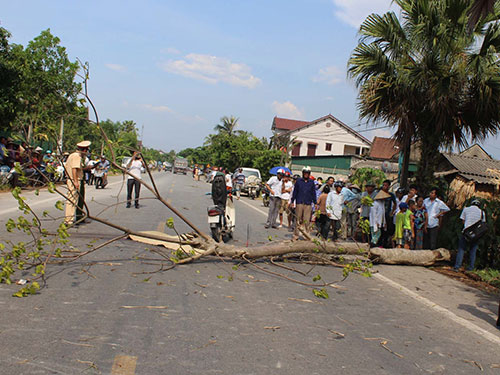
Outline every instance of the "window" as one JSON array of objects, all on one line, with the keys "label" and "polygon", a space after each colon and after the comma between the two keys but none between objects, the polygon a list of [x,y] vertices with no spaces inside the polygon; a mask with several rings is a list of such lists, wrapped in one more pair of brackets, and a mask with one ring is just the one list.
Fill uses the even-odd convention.
[{"label": "window", "polygon": [[308,143],[307,154],[307,156],[315,156],[316,154],[316,152],[317,144],[313,143]]},{"label": "window", "polygon": [[296,143],[295,143],[293,148],[292,151],[292,156],[300,156],[300,152],[301,144],[300,142]]},{"label": "window", "polygon": [[325,151],[331,151],[332,149],[332,144],[330,143],[326,143],[325,146]]}]

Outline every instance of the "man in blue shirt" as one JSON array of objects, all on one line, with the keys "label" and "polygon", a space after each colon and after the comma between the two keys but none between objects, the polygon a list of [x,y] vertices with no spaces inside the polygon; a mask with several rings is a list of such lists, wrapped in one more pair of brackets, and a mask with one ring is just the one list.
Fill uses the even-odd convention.
[{"label": "man in blue shirt", "polygon": [[297,240],[300,232],[300,226],[304,225],[304,229],[305,233],[309,233],[310,222],[312,213],[312,204],[316,204],[316,193],[314,181],[310,177],[311,171],[310,167],[306,166],[302,170],[303,177],[298,179],[295,184],[291,200],[291,204],[295,207],[296,215],[296,224],[293,237],[293,240]]}]

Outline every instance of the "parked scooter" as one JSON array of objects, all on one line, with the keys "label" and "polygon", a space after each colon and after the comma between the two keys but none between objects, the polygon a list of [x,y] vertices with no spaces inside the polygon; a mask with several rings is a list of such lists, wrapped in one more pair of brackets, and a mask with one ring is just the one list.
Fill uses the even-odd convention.
[{"label": "parked scooter", "polygon": [[248,191],[248,196],[253,200],[259,196],[260,191],[261,179],[255,176],[249,176],[247,179],[246,183],[247,193]]},{"label": "parked scooter", "polygon": [[213,180],[212,185],[212,198],[214,205],[207,208],[208,217],[208,221],[213,239],[217,242],[227,242],[233,238],[233,233],[235,225],[235,209],[231,192],[228,192],[226,188],[225,177],[222,175],[216,175]]}]

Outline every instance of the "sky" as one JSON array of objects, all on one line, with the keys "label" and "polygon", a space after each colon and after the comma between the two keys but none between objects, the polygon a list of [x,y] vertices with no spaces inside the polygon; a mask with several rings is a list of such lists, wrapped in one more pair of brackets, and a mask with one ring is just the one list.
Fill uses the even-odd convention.
[{"label": "sky", "polygon": [[[270,136],[273,116],[312,121],[330,113],[368,138],[391,135],[390,129],[370,130],[377,125],[360,122],[356,104],[357,91],[353,82],[347,78],[347,61],[358,40],[357,32],[360,24],[369,13],[384,13],[391,8],[391,0],[120,0],[95,1],[38,0],[9,1],[1,0],[0,25],[12,33],[11,42],[25,45],[43,30],[48,29],[61,40],[72,60],[77,58],[90,64],[89,94],[98,109],[99,117],[116,121],[131,120],[136,122],[145,145],[166,151],[199,146],[223,116],[239,117],[240,129],[251,131],[257,136]],[[493,156],[500,160],[500,144],[499,139],[488,139],[483,146]]]}]

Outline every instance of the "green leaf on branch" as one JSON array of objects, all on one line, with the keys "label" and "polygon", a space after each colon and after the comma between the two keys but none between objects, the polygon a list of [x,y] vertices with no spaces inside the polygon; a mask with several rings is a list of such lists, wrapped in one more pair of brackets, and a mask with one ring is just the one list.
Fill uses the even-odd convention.
[{"label": "green leaf on branch", "polygon": [[169,217],[171,218],[168,218],[166,222],[166,226],[171,229],[175,228],[174,227],[174,221],[173,217]]},{"label": "green leaf on branch", "polygon": [[321,275],[317,274],[319,275],[314,276],[312,280],[314,281],[312,282],[315,282],[321,280]]},{"label": "green leaf on branch", "polygon": [[328,299],[329,297],[328,293],[325,288],[320,289],[322,290],[314,289],[313,288],[313,293],[317,298]]},{"label": "green leaf on branch", "polygon": [[63,201],[59,200],[55,203],[55,206],[57,209],[62,211],[64,209],[64,205]]}]

